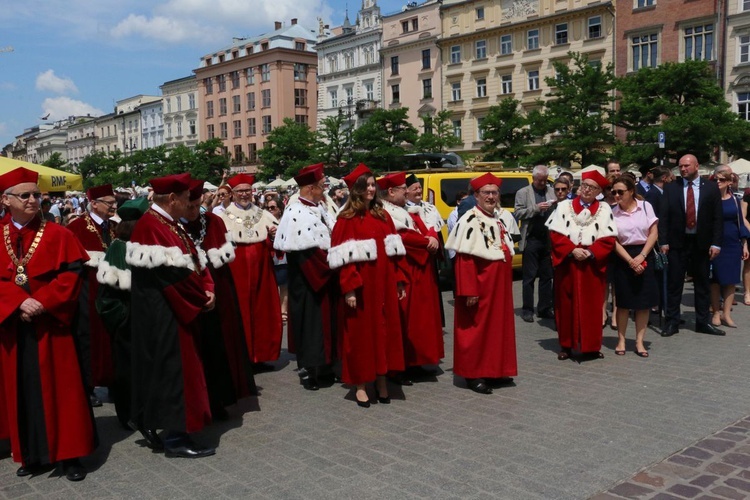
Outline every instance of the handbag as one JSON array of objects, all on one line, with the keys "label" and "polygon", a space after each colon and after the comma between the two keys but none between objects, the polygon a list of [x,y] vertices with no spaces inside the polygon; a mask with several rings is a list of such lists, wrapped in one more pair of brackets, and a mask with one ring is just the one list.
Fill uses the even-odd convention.
[{"label": "handbag", "polygon": [[668,263],[668,257],[666,254],[656,251],[656,248],[653,249],[654,257],[654,261],[655,269],[661,271],[667,267]]}]

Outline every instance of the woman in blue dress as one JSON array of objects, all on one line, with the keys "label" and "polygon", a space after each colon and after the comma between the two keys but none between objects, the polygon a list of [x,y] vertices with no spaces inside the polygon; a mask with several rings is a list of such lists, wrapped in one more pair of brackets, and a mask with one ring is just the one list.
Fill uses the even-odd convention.
[{"label": "woman in blue dress", "polygon": [[[748,259],[747,237],[750,237],[750,233],[741,220],[741,211],[737,200],[730,190],[732,179],[730,172],[721,172],[716,178],[722,197],[722,201],[724,228],[724,235],[720,253],[712,262],[711,298],[713,311],[712,324],[716,326],[722,325],[733,328],[737,327],[731,317],[731,311],[735,290],[735,285],[741,281],[741,262]],[[720,302],[723,298],[723,308]]]}]

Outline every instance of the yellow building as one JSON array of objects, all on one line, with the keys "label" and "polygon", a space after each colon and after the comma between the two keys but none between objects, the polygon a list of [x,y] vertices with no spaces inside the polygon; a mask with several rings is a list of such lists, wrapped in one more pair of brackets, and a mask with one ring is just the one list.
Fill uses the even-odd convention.
[{"label": "yellow building", "polygon": [[605,66],[613,61],[614,47],[614,7],[611,1],[589,0],[468,0],[456,3],[444,3],[441,9],[442,35],[438,42],[441,52],[443,68],[442,89],[444,107],[451,110],[454,133],[463,139],[462,151],[478,151],[483,144],[480,123],[490,107],[509,97],[519,100],[526,110],[535,106],[537,99],[544,99],[549,90],[544,78],[554,75],[553,61],[569,62],[568,52],[580,52],[588,55],[590,62]]}]

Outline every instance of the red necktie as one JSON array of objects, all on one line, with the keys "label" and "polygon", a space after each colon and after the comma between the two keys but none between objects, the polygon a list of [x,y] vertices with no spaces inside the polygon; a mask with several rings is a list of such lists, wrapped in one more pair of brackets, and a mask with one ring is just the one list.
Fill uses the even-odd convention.
[{"label": "red necktie", "polygon": [[694,194],[693,185],[692,181],[690,181],[687,188],[686,205],[686,225],[688,229],[693,229],[696,225],[696,216],[695,199]]}]

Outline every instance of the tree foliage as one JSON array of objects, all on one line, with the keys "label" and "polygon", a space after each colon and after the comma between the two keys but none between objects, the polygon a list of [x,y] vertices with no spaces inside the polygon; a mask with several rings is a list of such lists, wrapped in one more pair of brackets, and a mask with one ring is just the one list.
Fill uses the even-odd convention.
[{"label": "tree foliage", "polygon": [[617,79],[617,86],[621,94],[619,109],[615,116],[615,123],[626,130],[625,144],[617,148],[618,157],[624,162],[646,163],[656,160],[660,153],[658,146],[658,131],[664,131],[666,136],[666,154],[673,158],[689,153],[693,154],[702,162],[708,160],[719,146],[731,154],[742,153],[750,146],[750,125],[732,112],[708,62],[689,60],[681,63],[665,63],[655,68],[642,68],[635,74]]},{"label": "tree foliage", "polygon": [[532,133],[528,126],[528,119],[522,113],[520,109],[520,101],[510,98],[506,98],[497,105],[490,107],[482,122],[483,137],[485,142],[481,149],[484,159],[488,161],[503,161],[510,165],[519,163],[529,155],[529,146],[533,139]]},{"label": "tree foliage", "polygon": [[273,129],[267,137],[267,145],[258,153],[263,164],[260,177],[266,179],[278,176],[290,177],[297,173],[299,169],[311,162],[317,145],[316,140],[316,134],[305,124],[300,124],[289,118],[285,118],[282,125]]},{"label": "tree foliage", "polygon": [[351,145],[349,141],[349,132],[345,126],[346,116],[341,113],[323,118],[317,131],[317,140],[316,155],[318,159],[324,163],[327,167],[335,169],[342,165],[343,160],[349,160]]},{"label": "tree foliage", "polygon": [[413,144],[417,141],[418,133],[415,127],[408,122],[407,118],[408,108],[399,108],[390,110],[380,109],[374,110],[367,121],[353,132],[352,137],[354,151],[353,156],[355,161],[362,161],[372,168],[379,170],[396,163],[400,156],[404,154],[403,144]]},{"label": "tree foliage", "polygon": [[42,163],[42,165],[52,168],[61,170],[65,170],[67,163],[60,152],[54,152],[49,159]]},{"label": "tree foliage", "polygon": [[442,153],[447,149],[456,147],[462,144],[462,140],[454,135],[453,126],[450,118],[452,114],[450,110],[442,110],[432,115],[425,115],[421,117],[423,124],[423,133],[421,133],[414,144],[416,150],[421,152]]}]

